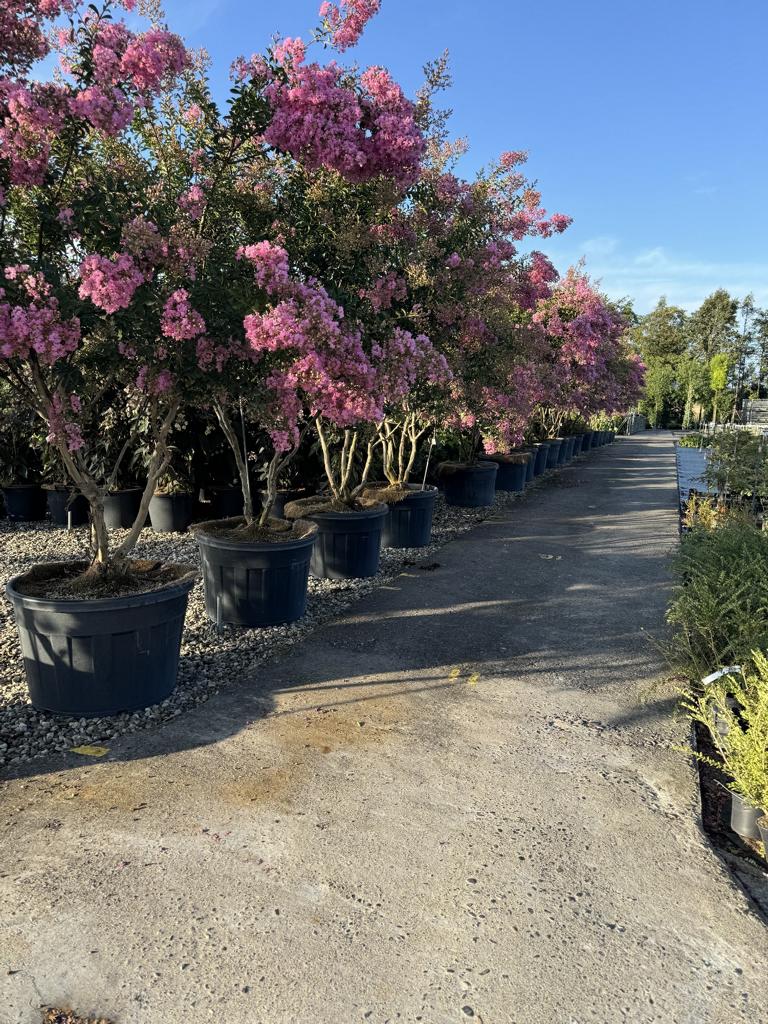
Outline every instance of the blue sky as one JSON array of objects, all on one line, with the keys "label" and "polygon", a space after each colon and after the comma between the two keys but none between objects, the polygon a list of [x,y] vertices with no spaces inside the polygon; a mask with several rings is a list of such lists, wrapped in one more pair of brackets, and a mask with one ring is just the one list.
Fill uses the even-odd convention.
[{"label": "blue sky", "polygon": [[[382,0],[382,9],[349,59],[387,65],[411,95],[419,86],[423,62],[448,48],[455,82],[445,104],[454,109],[453,134],[468,137],[471,148],[462,170],[467,174],[505,149],[528,149],[530,174],[537,179],[547,208],[574,216],[572,228],[545,248],[560,269],[584,255],[589,269],[611,296],[631,295],[639,312],[647,311],[663,293],[670,302],[692,309],[720,285],[740,297],[752,290],[758,302],[768,306],[768,140],[766,136],[768,5],[765,0],[549,0],[547,4],[491,0]],[[320,0],[165,0],[169,24],[193,46],[204,46],[213,57],[216,92],[226,94],[228,66],[234,55],[261,50],[273,34],[308,35]]]}]

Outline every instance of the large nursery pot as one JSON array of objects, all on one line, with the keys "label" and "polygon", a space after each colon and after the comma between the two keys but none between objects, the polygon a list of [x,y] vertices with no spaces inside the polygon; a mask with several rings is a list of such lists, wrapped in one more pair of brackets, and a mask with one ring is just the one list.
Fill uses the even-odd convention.
[{"label": "large nursery pot", "polygon": [[561,466],[565,464],[567,460],[568,439],[564,437],[556,439],[560,442],[557,459],[557,466]]},{"label": "large nursery pot", "polygon": [[583,433],[582,434],[574,435],[574,439],[573,458],[581,454],[584,437]]},{"label": "large nursery pot", "polygon": [[47,563],[9,580],[5,592],[12,603],[19,632],[31,702],[40,711],[74,717],[92,717],[135,711],[165,700],[175,687],[183,625],[190,591],[195,582],[196,570],[187,566],[174,566],[180,578],[160,589],[121,597],[77,600],[40,597],[23,593],[25,583],[40,579],[42,574],[86,567],[85,563]]},{"label": "large nursery pot", "polygon": [[730,823],[732,830],[742,837],[759,840],[761,836],[757,822],[763,815],[763,811],[746,803],[740,795],[731,791],[731,814]]},{"label": "large nursery pot", "polygon": [[528,484],[534,479],[535,473],[534,471],[535,467],[535,463],[536,453],[535,449],[531,447],[528,447],[521,450],[530,455],[526,467],[526,472],[525,483]]},{"label": "large nursery pot", "polygon": [[185,532],[191,523],[194,509],[195,497],[192,493],[181,493],[163,494],[155,493],[149,502],[149,513],[152,529],[156,532]]},{"label": "large nursery pot", "polygon": [[[382,547],[399,548],[417,548],[430,544],[435,504],[438,493],[437,488],[429,484],[423,488],[418,484],[407,484],[408,494],[400,500],[390,500],[383,494],[381,500],[387,502],[390,511],[384,521],[382,536]],[[367,494],[373,498],[378,490],[386,491],[388,484],[371,485]]]},{"label": "large nursery pot", "polygon": [[74,495],[71,489],[66,487],[51,487],[46,489],[47,504],[48,512],[53,523],[62,526],[82,526],[87,524],[89,520],[89,505],[87,499],[81,494]]},{"label": "large nursery pot", "polygon": [[347,510],[317,509],[318,498],[305,498],[289,503],[286,507],[286,515],[292,519],[297,518],[308,519],[318,527],[310,565],[310,572],[316,577],[330,579],[364,578],[374,576],[379,566],[383,527],[389,512],[388,505],[378,502],[368,507]]},{"label": "large nursery pot", "polygon": [[39,485],[33,484],[3,485],[2,491],[7,517],[13,521],[39,521],[45,518],[46,508],[46,500],[45,493]]},{"label": "large nursery pot", "polygon": [[549,439],[548,442],[549,448],[547,464],[547,469],[552,469],[556,468],[559,462],[561,443],[561,439]]},{"label": "large nursery pot", "polygon": [[549,444],[546,442],[534,443],[533,446],[535,452],[534,459],[534,476],[539,476],[546,471],[548,463],[549,451]]},{"label": "large nursery pot", "polygon": [[519,492],[524,491],[530,458],[528,453],[516,452],[509,455],[499,455],[485,456],[490,461],[496,462],[498,466],[495,484],[496,491]]},{"label": "large nursery pot", "polygon": [[133,525],[140,508],[142,492],[138,487],[114,492],[105,496],[104,501],[104,519],[108,529],[128,529]]},{"label": "large nursery pot", "polygon": [[582,445],[582,454],[588,451],[592,448],[592,440],[593,442],[594,431],[589,430],[584,432],[583,436]]},{"label": "large nursery pot", "polygon": [[567,463],[571,462],[573,458],[575,438],[572,436],[570,436],[565,439],[565,462]]},{"label": "large nursery pot", "polygon": [[317,533],[316,524],[303,520],[293,523],[295,537],[281,541],[255,540],[233,537],[231,530],[243,524],[243,517],[221,521],[209,521],[194,525],[193,530],[201,554],[206,614],[214,622],[240,626],[261,627],[290,623],[302,618],[306,611],[308,578],[312,551]]},{"label": "large nursery pot", "polygon": [[473,464],[446,462],[437,469],[443,482],[446,503],[451,506],[475,508],[493,505],[495,498],[495,483],[498,470],[497,462],[479,461]]}]

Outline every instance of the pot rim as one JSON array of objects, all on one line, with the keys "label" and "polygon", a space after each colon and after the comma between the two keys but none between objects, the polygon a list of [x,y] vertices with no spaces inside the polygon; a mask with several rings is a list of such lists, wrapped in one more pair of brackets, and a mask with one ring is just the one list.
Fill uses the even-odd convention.
[{"label": "pot rim", "polygon": [[[232,521],[232,519],[205,520],[204,522],[191,524],[188,531],[193,534],[198,542],[220,550],[257,552],[284,550],[293,550],[311,546],[314,542],[318,529],[316,524],[306,519],[294,520],[293,523],[302,523],[310,528],[309,532],[301,537],[283,541],[253,540],[234,540],[230,538],[219,537],[205,532],[205,527],[216,524]],[[243,517],[232,517],[236,520]]]},{"label": "pot rim", "polygon": [[[16,584],[27,576],[32,569],[15,575],[8,580],[5,586],[5,593],[13,603],[21,603],[24,607],[41,610],[52,610],[64,613],[82,612],[84,610],[96,612],[118,610],[159,603],[189,592],[198,580],[199,574],[197,567],[180,563],[167,563],[167,565],[185,569],[186,575],[158,589],[127,595],[123,597],[72,599],[52,599],[23,594],[17,589]],[[87,568],[88,562],[75,560],[37,563],[37,566],[80,566]]]},{"label": "pot rim", "polygon": [[389,512],[389,506],[385,503],[379,502],[369,508],[354,510],[332,510],[315,512],[307,514],[307,518],[311,521],[319,520],[340,522],[346,519],[355,518],[367,518],[374,519],[386,516]]}]

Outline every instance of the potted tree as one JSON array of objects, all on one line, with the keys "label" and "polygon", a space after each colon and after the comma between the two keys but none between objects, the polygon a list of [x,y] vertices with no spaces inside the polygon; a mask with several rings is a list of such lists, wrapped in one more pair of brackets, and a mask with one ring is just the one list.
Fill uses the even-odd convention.
[{"label": "potted tree", "polygon": [[[9,581],[6,587],[17,621],[32,702],[44,711],[82,716],[136,709],[165,698],[174,687],[184,613],[196,572],[188,566],[143,561],[132,557],[154,489],[168,464],[167,439],[179,407],[190,362],[188,347],[170,345],[169,332],[181,311],[170,300],[180,281],[188,281],[196,254],[179,248],[186,226],[174,190],[182,162],[177,135],[165,150],[170,104],[157,101],[181,95],[177,85],[189,59],[180,39],[159,26],[139,35],[113,18],[109,1],[101,8],[68,5],[70,28],[57,34],[64,75],[53,85],[29,78],[31,61],[45,51],[56,4],[28,20],[2,55],[7,87],[2,101],[5,128],[18,124],[19,131],[6,132],[3,169],[4,204],[0,244],[4,274],[1,309],[0,376],[39,419],[73,486],[88,499],[90,511],[90,554],[87,560],[41,564]],[[138,512],[127,534],[115,543],[105,518],[106,483],[91,471],[91,457],[106,411],[126,396],[142,406],[141,436],[151,453]]]}]

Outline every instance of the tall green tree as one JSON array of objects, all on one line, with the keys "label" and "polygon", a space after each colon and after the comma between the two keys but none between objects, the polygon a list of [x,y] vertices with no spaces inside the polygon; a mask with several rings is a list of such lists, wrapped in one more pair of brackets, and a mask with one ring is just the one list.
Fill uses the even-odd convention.
[{"label": "tall green tree", "polygon": [[655,308],[640,320],[631,331],[632,340],[647,368],[645,398],[641,404],[641,409],[653,426],[664,426],[680,421],[684,400],[682,386],[681,365],[686,356],[688,345],[688,318],[683,309],[669,305],[663,296]]}]

